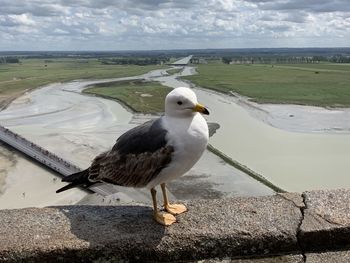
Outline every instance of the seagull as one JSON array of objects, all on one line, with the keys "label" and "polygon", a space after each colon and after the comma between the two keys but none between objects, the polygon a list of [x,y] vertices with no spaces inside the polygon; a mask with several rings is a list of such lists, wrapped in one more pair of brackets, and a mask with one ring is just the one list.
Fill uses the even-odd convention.
[{"label": "seagull", "polygon": [[[121,186],[138,188],[145,187],[151,191],[153,206],[153,217],[159,224],[167,226],[176,222],[175,215],[188,211],[184,204],[169,204],[166,189],[166,183],[183,175],[199,160],[207,146],[209,138],[208,126],[206,120],[201,114],[209,115],[209,111],[202,105],[198,103],[196,95],[191,89],[184,87],[179,87],[172,90],[165,98],[165,114],[157,119],[146,122],[126,132],[119,137],[112,149],[96,156],[89,168],[66,177],[61,180],[70,183],[55,192],[59,193],[77,186],[87,188],[94,184],[103,182]],[[158,211],[155,186],[161,185],[163,197],[163,204],[165,212]]]}]

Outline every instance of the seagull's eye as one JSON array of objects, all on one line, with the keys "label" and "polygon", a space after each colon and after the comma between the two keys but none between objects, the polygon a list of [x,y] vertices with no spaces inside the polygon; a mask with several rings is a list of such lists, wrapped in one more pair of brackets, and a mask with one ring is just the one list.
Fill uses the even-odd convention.
[{"label": "seagull's eye", "polygon": [[177,103],[178,105],[182,105],[184,103],[182,101],[178,101]]}]

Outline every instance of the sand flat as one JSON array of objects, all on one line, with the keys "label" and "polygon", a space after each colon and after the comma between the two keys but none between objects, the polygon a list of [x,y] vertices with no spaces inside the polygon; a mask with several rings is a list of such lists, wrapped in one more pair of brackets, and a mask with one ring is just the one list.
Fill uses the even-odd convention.
[{"label": "sand flat", "polygon": [[211,140],[211,144],[229,156],[259,173],[280,187],[289,191],[301,192],[308,189],[317,189],[350,187],[350,179],[348,175],[350,170],[350,134],[293,132],[272,127],[263,121],[255,118],[245,109],[237,104],[229,97],[220,94],[212,93],[198,89],[197,92],[201,101],[214,109],[208,119],[217,121],[221,126],[217,133]]},{"label": "sand flat", "polygon": [[[57,83],[46,86],[26,94],[24,99],[20,97],[4,111],[0,112],[0,120],[6,127],[63,158],[82,168],[88,167],[92,159],[97,155],[110,148],[121,134],[138,124],[148,120],[151,116],[139,114],[135,116],[121,105],[114,101],[92,96],[87,96],[80,93],[85,86],[92,83],[91,81],[76,81],[62,84]],[[219,158],[208,152],[198,165],[190,172],[192,189],[204,189],[196,194],[196,198],[212,197],[218,193],[225,195],[262,195],[273,194],[272,190],[242,173],[231,166],[227,165]],[[22,160],[13,172],[8,174],[9,181],[5,195],[1,196],[3,208],[8,200],[12,200],[14,206],[37,206],[61,203],[71,203],[80,198],[85,192],[79,191],[65,197],[55,194],[55,190],[60,186],[48,172],[37,172],[40,167],[33,168],[34,164],[30,165],[24,160]],[[184,189],[191,191],[186,185],[179,184],[172,187],[173,191],[179,193]],[[152,71],[147,77],[159,76],[164,71]],[[214,175],[218,170],[222,171],[222,175],[216,177],[217,181],[209,175]],[[49,195],[47,202],[43,203],[46,195]],[[25,193],[22,199],[17,199]],[[178,198],[184,195],[179,194]],[[47,190],[44,185],[48,185]]]}]

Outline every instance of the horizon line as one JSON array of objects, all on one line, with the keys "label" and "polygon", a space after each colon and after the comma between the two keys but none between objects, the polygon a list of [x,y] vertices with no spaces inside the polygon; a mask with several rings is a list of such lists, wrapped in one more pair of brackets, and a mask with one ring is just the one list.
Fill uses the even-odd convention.
[{"label": "horizon line", "polygon": [[170,49],[144,49],[122,50],[71,50],[0,50],[0,53],[5,52],[141,52],[170,51],[181,51],[202,50],[230,50],[261,49],[349,49],[350,47],[350,46],[340,46],[338,47],[258,47],[236,48],[231,48],[233,47],[225,48],[188,48],[180,49],[182,48]]}]

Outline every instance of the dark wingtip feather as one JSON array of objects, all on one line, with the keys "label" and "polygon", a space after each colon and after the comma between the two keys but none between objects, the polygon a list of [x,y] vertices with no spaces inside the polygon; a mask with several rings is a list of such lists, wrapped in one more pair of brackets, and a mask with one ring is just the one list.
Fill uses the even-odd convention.
[{"label": "dark wingtip feather", "polygon": [[88,179],[88,170],[85,170],[75,173],[63,178],[62,181],[63,182],[69,182],[71,183],[57,190],[56,193],[59,193],[72,188],[82,185],[90,186],[92,184]]},{"label": "dark wingtip feather", "polygon": [[71,183],[73,184],[69,184],[57,190],[56,189],[56,193],[58,193],[68,190],[77,186],[79,184],[75,184]]}]

